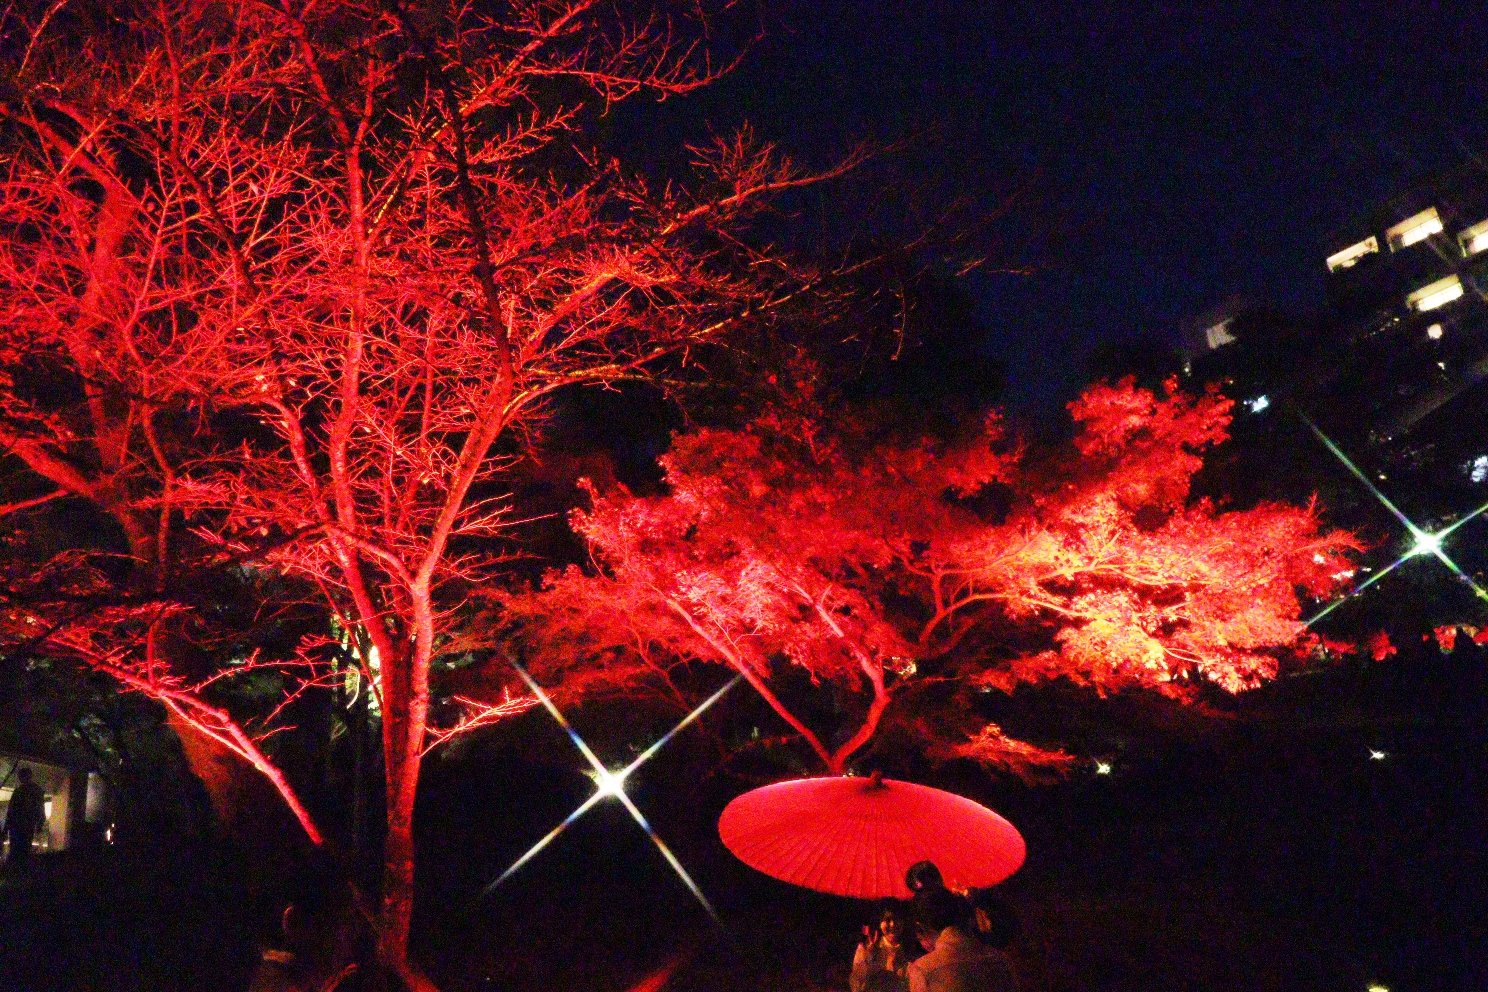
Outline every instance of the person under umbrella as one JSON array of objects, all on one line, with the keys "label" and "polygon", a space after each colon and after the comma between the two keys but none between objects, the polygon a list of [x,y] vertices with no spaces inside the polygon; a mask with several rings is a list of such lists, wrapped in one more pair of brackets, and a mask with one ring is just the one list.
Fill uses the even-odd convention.
[{"label": "person under umbrella", "polygon": [[915,896],[915,920],[918,937],[928,953],[906,967],[906,978],[910,992],[1015,992],[1016,984],[1011,963],[1003,952],[984,943],[969,932],[970,905],[966,900],[943,887],[926,886]]},{"label": "person under umbrella", "polygon": [[946,889],[940,869],[930,860],[922,860],[910,866],[906,873],[905,880],[905,885],[912,893],[917,894],[928,889]]},{"label": "person under umbrella", "polygon": [[906,905],[898,900],[886,899],[881,905],[879,925],[859,944],[855,953],[849,982],[852,992],[907,992],[908,986],[905,971],[911,960],[920,955],[910,936],[911,923]]}]

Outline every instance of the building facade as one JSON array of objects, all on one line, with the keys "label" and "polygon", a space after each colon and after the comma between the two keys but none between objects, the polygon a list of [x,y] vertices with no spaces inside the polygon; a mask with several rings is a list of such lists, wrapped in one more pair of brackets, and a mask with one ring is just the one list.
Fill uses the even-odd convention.
[{"label": "building facade", "polygon": [[1283,315],[1238,296],[1178,327],[1185,371],[1194,382],[1221,382],[1252,414],[1288,405],[1322,427],[1376,473],[1474,471],[1488,482],[1488,433],[1475,426],[1488,411],[1488,164],[1473,163],[1376,206],[1333,234],[1318,248],[1317,263],[1326,270],[1326,304],[1307,316]]},{"label": "building facade", "polygon": [[1488,166],[1472,163],[1376,207],[1331,237],[1321,261],[1327,267],[1328,314],[1338,343],[1353,352],[1348,363],[1358,367],[1347,386],[1370,408],[1374,445],[1388,447],[1420,430],[1458,401],[1475,393],[1488,377]]}]

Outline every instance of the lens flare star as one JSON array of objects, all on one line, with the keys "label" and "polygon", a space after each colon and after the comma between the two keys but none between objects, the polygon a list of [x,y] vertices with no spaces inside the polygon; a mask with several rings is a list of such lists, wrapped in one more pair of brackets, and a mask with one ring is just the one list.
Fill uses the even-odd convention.
[{"label": "lens flare star", "polygon": [[1441,553],[1442,535],[1423,532],[1416,532],[1414,536],[1415,542],[1410,552],[1410,556],[1429,555],[1437,555]]},{"label": "lens flare star", "polygon": [[482,898],[486,897],[545,848],[571,825],[601,801],[612,798],[618,801],[647,835],[667,862],[716,923],[719,918],[711,904],[677,858],[626,794],[625,783],[629,775],[652,757],[679,732],[696,720],[740,681],[743,675],[737,675],[683,718],[680,722],[623,768],[617,771],[607,768],[594,753],[544,691],[522,667],[513,663],[515,669],[544,707],[564,730],[591,767],[590,775],[597,790],[572,813],[535,844],[482,891]]},{"label": "lens flare star", "polygon": [[1464,525],[1488,511],[1487,502],[1441,531],[1433,532],[1422,529],[1411,520],[1387,497],[1375,485],[1348,457],[1340,448],[1306,417],[1299,414],[1300,418],[1328,449],[1406,529],[1412,540],[1410,548],[1393,562],[1326,606],[1305,623],[1309,627],[1321,620],[1350,599],[1355,597],[1411,559],[1426,556],[1435,557],[1472,589],[1479,598],[1488,600],[1488,593],[1460,568],[1445,552],[1444,543],[1449,536]]}]

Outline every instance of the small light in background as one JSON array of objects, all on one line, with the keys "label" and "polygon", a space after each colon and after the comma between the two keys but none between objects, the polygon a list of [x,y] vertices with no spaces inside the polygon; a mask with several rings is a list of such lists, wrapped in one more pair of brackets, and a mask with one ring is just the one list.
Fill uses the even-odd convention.
[{"label": "small light in background", "polygon": [[1095,764],[1095,774],[1100,775],[1107,775],[1111,774],[1112,769],[1110,764],[1102,761],[1097,761]]},{"label": "small light in background", "polygon": [[1375,749],[1370,749],[1369,754],[1370,760],[1377,761],[1383,761],[1388,757],[1388,753],[1384,751]]},{"label": "small light in background", "polygon": [[1251,413],[1259,413],[1270,406],[1270,401],[1267,395],[1263,394],[1253,399],[1249,399],[1244,402]]},{"label": "small light in background", "polygon": [[1427,335],[1430,340],[1438,340],[1442,338],[1444,332],[1442,324],[1438,323],[1433,323],[1427,329]]},{"label": "small light in background", "polygon": [[1378,983],[1372,983],[1367,986],[1366,992],[1389,992],[1388,986]]}]

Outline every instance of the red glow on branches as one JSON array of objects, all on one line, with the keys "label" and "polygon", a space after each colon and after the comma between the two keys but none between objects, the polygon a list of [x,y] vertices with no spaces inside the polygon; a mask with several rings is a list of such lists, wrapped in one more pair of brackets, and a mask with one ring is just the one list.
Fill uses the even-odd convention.
[{"label": "red glow on branches", "polygon": [[[541,663],[582,684],[645,680],[661,666],[694,659],[725,664],[739,672],[833,772],[872,740],[895,698],[915,695],[917,667],[931,662],[967,694],[952,710],[915,717],[933,755],[971,758],[1019,775],[1070,764],[1069,754],[1009,738],[998,726],[974,723],[973,694],[1061,678],[1107,693],[1142,688],[1188,703],[1205,683],[1234,694],[1276,677],[1280,658],[1310,648],[1298,595],[1321,596],[1337,589],[1358,544],[1349,534],[1323,529],[1315,507],[1273,503],[1225,513],[1189,492],[1205,450],[1226,438],[1230,402],[1219,396],[1156,395],[1127,383],[1092,387],[1070,408],[1079,426],[1072,452],[1034,460],[1007,438],[995,417],[954,442],[877,440],[867,424],[829,435],[815,423],[766,419],[747,432],[705,431],[679,438],[666,459],[668,494],[641,498],[620,490],[591,494],[592,508],[574,515],[574,528],[588,540],[599,569],[550,573],[540,594],[511,600],[508,615],[532,623],[552,649]],[[860,700],[829,750],[825,732],[802,719],[776,689],[781,665],[799,666],[817,681],[841,685]],[[987,519],[963,499],[995,483],[1012,491],[1012,504],[1002,519]],[[1044,642],[1041,650],[1021,650],[1004,640],[1010,631]]]},{"label": "red glow on branches", "polygon": [[[747,244],[747,229],[772,194],[841,173],[857,159],[813,175],[746,131],[692,150],[691,172],[654,185],[620,163],[588,155],[584,105],[683,94],[718,78],[693,9],[665,19],[621,5],[525,0],[503,5],[455,5],[435,19],[383,4],[270,5],[171,1],[111,5],[107,39],[92,34],[86,18],[45,18],[3,105],[8,161],[0,199],[0,366],[42,371],[52,390],[0,375],[0,442],[43,489],[0,510],[32,513],[45,502],[84,501],[116,523],[128,544],[127,594],[177,602],[184,560],[272,571],[351,632],[380,711],[387,807],[381,946],[384,962],[415,988],[428,987],[405,958],[413,898],[413,812],[422,758],[432,744],[521,710],[519,700],[480,701],[442,729],[436,722],[438,653],[449,643],[452,615],[472,584],[500,578],[508,561],[495,544],[515,517],[510,469],[555,392],[648,376],[658,362],[778,310],[818,278]],[[158,650],[137,688],[184,707],[204,686],[170,650]],[[204,732],[286,785],[231,727],[200,710]]]}]

